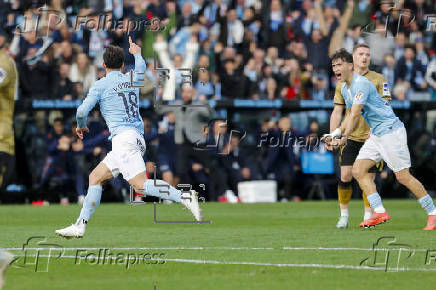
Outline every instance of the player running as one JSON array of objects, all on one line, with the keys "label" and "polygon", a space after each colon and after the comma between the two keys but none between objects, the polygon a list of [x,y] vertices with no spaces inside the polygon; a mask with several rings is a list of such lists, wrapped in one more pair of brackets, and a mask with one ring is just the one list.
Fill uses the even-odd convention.
[{"label": "player running", "polygon": [[[96,82],[91,88],[86,98],[76,111],[77,127],[76,131],[79,138],[83,140],[83,133],[89,131],[86,124],[87,117],[90,111],[98,102],[103,116],[108,126],[112,143],[112,150],[106,157],[91,173],[89,177],[89,188],[80,215],[75,224],[63,229],[56,230],[56,234],[66,237],[83,237],[88,221],[100,203],[103,183],[121,173],[124,179],[138,192],[181,203],[189,209],[197,220],[201,221],[201,212],[199,207],[197,193],[193,190],[183,193],[162,180],[147,180],[145,164],[142,158],[146,148],[143,136],[144,130],[143,121],[139,113],[138,103],[139,95],[139,89],[131,86],[130,74],[123,74],[121,70],[123,66],[123,49],[115,46],[108,46],[105,51],[103,57],[106,76]],[[130,47],[129,52],[135,57],[135,72],[143,75],[146,68],[145,62],[141,55],[141,48],[133,42],[129,36]],[[136,75],[134,81],[137,82],[140,78]]]},{"label": "player running", "polygon": [[[348,138],[346,145],[340,148],[340,155],[339,159],[341,174],[338,186],[338,198],[341,215],[336,226],[338,228],[347,228],[349,214],[348,209],[352,194],[352,166],[360,150],[368,136],[370,131],[368,124],[361,116],[354,130]],[[384,76],[376,72],[369,70],[370,60],[370,50],[368,44],[358,44],[353,49],[353,60],[355,73],[364,76],[375,85],[379,94],[386,100],[391,100],[390,92],[387,81]],[[345,101],[341,94],[341,88],[345,82],[338,81],[336,87],[334,98],[334,108],[330,118],[330,133],[340,126],[344,109],[346,117],[350,112],[350,108],[346,107]],[[364,203],[364,215],[363,220],[368,219],[372,214],[370,205],[367,199],[365,191],[361,193]],[[377,169],[382,169],[382,161],[372,168],[368,171],[374,180]],[[328,146],[327,149],[332,150],[332,146]]]},{"label": "player running", "polygon": [[332,56],[332,65],[333,71],[337,78],[345,82],[341,88],[341,93],[345,101],[347,108],[351,108],[351,112],[341,126],[334,137],[341,137],[339,144],[344,144],[358,123],[363,111],[363,115],[371,130],[371,134],[360,150],[352,169],[352,175],[358,182],[363,191],[367,193],[368,200],[374,212],[372,216],[360,224],[361,227],[373,227],[390,219],[389,215],[383,206],[381,198],[377,192],[375,183],[369,171],[375,164],[383,159],[396,175],[398,182],[404,185],[417,197],[419,202],[428,214],[428,221],[424,230],[436,230],[436,209],[433,201],[421,183],[409,173],[409,169],[411,165],[409,152],[407,144],[407,135],[404,125],[395,114],[388,102],[381,97],[376,88],[368,79],[353,72],[353,57],[342,48]]}]

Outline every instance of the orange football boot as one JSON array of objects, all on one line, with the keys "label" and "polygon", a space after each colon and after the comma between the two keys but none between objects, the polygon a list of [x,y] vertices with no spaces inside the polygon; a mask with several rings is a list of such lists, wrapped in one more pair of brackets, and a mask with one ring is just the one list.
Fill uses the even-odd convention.
[{"label": "orange football boot", "polygon": [[[360,227],[369,228],[374,227],[379,224],[383,223],[389,220],[390,218],[389,214],[387,212],[383,213],[376,213],[374,212],[370,218],[364,221],[360,224]],[[436,218],[434,224],[436,228]]]},{"label": "orange football boot", "polygon": [[436,228],[436,215],[428,215],[428,221],[426,227],[425,226],[424,230],[435,230]]}]

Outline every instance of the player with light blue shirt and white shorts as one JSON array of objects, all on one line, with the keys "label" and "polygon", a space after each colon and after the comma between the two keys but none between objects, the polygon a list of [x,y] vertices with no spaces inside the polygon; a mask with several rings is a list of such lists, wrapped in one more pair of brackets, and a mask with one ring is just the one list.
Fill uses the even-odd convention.
[{"label": "player with light blue shirt and white shorts", "polygon": [[189,209],[197,220],[201,221],[201,213],[198,201],[198,197],[196,191],[183,192],[171,186],[163,180],[147,180],[145,164],[142,157],[145,153],[146,147],[143,135],[144,131],[143,121],[139,113],[139,89],[137,85],[145,71],[146,65],[141,55],[141,48],[129,39],[130,45],[129,52],[135,56],[135,73],[122,74],[121,70],[123,66],[123,51],[120,47],[108,46],[105,51],[103,57],[106,76],[96,82],[91,88],[83,103],[78,107],[76,116],[77,122],[76,132],[79,138],[83,140],[83,133],[89,131],[86,124],[87,116],[94,106],[99,103],[101,112],[108,126],[112,143],[112,149],[105,158],[91,173],[89,177],[89,186],[80,215],[75,224],[63,229],[55,230],[58,235],[69,238],[74,237],[79,238],[83,237],[88,221],[100,203],[102,191],[102,184],[109,179],[114,178],[120,173],[136,191],[148,195],[180,202]]},{"label": "player with light blue shirt and white shorts", "polygon": [[332,56],[332,67],[337,79],[345,82],[340,90],[347,107],[351,109],[351,112],[339,127],[328,136],[333,137],[325,141],[334,146],[339,146],[344,144],[356,125],[362,114],[369,125],[371,131],[370,136],[361,148],[352,169],[353,176],[358,182],[362,190],[367,193],[368,200],[374,212],[370,218],[359,225],[365,228],[373,227],[390,219],[389,215],[383,206],[380,196],[377,192],[375,183],[368,170],[383,159],[394,172],[398,181],[409,189],[417,197],[420,204],[428,212],[428,222],[424,230],[436,230],[436,209],[433,201],[421,183],[408,172],[411,166],[410,155],[407,143],[407,135],[404,125],[394,113],[389,103],[380,96],[375,86],[366,78],[353,72],[353,60],[351,55],[342,48]]}]

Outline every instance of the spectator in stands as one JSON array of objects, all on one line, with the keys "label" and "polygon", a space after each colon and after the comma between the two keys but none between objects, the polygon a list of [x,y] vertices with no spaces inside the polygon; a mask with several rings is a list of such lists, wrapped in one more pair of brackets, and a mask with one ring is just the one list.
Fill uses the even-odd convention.
[{"label": "spectator in stands", "polygon": [[181,14],[180,17],[177,22],[177,30],[179,30],[183,28],[183,27],[187,27],[192,25],[196,19],[195,15],[192,14],[192,4],[190,1],[186,1],[183,5],[181,10]]},{"label": "spectator in stands", "polygon": [[302,38],[307,48],[308,52],[308,59],[313,66],[314,70],[322,72],[326,72],[328,68],[329,64],[328,49],[330,41],[330,35],[323,36],[320,30],[314,29],[311,34],[311,38]]},{"label": "spectator in stands", "polygon": [[351,54],[355,45],[365,43],[365,41],[362,35],[361,27],[356,25],[357,26],[352,27],[352,29],[348,30],[347,34],[344,40],[344,48]]},{"label": "spectator in stands", "polygon": [[[182,79],[182,73],[183,72],[177,69],[192,69],[195,64],[196,55],[198,51],[199,47],[198,41],[195,37],[191,37],[188,42],[184,43],[185,47],[183,48],[186,54],[183,58],[181,54],[173,56],[174,61],[172,61],[168,51],[168,47],[167,43],[162,40],[164,40],[162,36],[157,36],[157,42],[153,46],[156,51],[159,55],[159,58],[162,65],[167,71],[167,80],[166,80],[163,92],[162,100],[174,100],[176,97],[176,92],[179,92],[182,81],[189,81],[189,79]],[[185,71],[183,74],[188,75],[190,73]]]},{"label": "spectator in stands", "polygon": [[158,163],[157,165],[162,175],[162,179],[171,185],[176,186],[174,179],[174,173],[176,169],[177,157],[177,149],[174,137],[175,131],[175,116],[173,112],[168,112],[163,119],[159,124],[159,145],[157,159]]},{"label": "spectator in stands", "polygon": [[[20,78],[20,86],[23,97],[28,98],[49,98],[53,96],[53,91],[54,69],[55,67],[53,61],[47,52],[45,53],[40,60],[33,64],[29,64],[25,61],[19,60],[18,65],[20,72],[19,76]],[[36,48],[29,48],[27,52],[26,56],[30,58],[36,55]]]},{"label": "spectator in stands", "polygon": [[273,77],[269,77],[266,81],[266,86],[265,91],[261,96],[260,98],[263,99],[273,100],[280,97],[280,90],[277,84],[277,82]]},{"label": "spectator in stands", "polygon": [[[47,185],[49,189],[57,191],[57,195],[60,196],[61,204],[65,205],[69,204],[69,200],[67,196],[67,186],[70,179],[68,164],[69,165],[71,139],[65,131],[63,122],[61,118],[56,118],[53,122],[52,128],[47,135],[48,153],[40,181],[40,188],[45,188]],[[48,198],[47,194],[45,197]]]},{"label": "spectator in stands", "polygon": [[294,193],[293,190],[293,185],[295,181],[295,173],[298,168],[298,161],[294,153],[294,143],[297,137],[295,133],[291,128],[291,121],[289,117],[282,117],[279,121],[277,129],[270,130],[268,135],[270,142],[268,145],[267,156],[264,167],[264,171],[269,179],[274,179],[278,181],[279,185],[279,198],[283,201],[288,201]]},{"label": "spectator in stands", "polygon": [[206,70],[198,72],[198,80],[196,84],[195,85],[195,89],[196,89],[199,96],[199,100],[203,102],[204,102],[209,99],[213,98],[217,98],[215,92],[215,87],[210,77],[210,72]]},{"label": "spectator in stands", "polygon": [[209,156],[207,167],[210,173],[209,177],[210,181],[208,182],[209,188],[208,192],[209,194],[209,199],[213,200],[217,200],[219,196],[223,194],[229,188],[226,184],[226,173],[221,166],[220,159],[223,155],[229,155],[229,149],[228,145],[230,141],[230,135],[228,132],[228,127],[227,120],[223,119],[214,119],[209,122],[207,129],[205,148]]},{"label": "spectator in stands", "polygon": [[278,0],[271,0],[269,7],[269,13],[265,16],[266,20],[263,24],[263,43],[262,47],[272,46],[280,50],[280,55],[283,55],[284,49],[289,40],[287,33],[287,29],[285,19],[285,9],[282,8],[282,3]]},{"label": "spectator in stands", "polygon": [[367,25],[369,21],[371,13],[372,7],[372,2],[368,0],[358,0],[360,1],[356,1],[356,5],[354,5],[353,12],[353,14],[349,25],[352,27],[355,25],[358,25],[363,27]]},{"label": "spectator in stands", "polygon": [[[190,164],[190,159],[193,159],[199,163],[203,163],[204,167],[209,168],[209,154],[205,151],[199,150],[195,150],[195,146],[205,138],[202,133],[203,126],[207,124],[208,120],[212,117],[212,109],[209,107],[181,107],[158,107],[157,111],[161,114],[170,112],[174,112],[175,118],[175,125],[174,136],[177,149],[177,163],[176,174],[179,180],[187,181],[191,180],[190,176],[186,169],[191,167]],[[186,85],[182,87],[181,100],[177,100],[175,104],[183,105],[198,104],[202,104],[195,100],[195,93],[191,86]]]},{"label": "spectator in stands", "polygon": [[256,68],[256,63],[253,57],[247,61],[247,63],[244,68],[244,75],[246,78],[246,82],[249,92],[250,99],[251,98],[258,98],[258,86],[259,72]]},{"label": "spectator in stands", "polygon": [[328,92],[328,88],[326,79],[321,76],[314,76],[312,79],[313,88],[312,93],[312,97],[314,100],[318,100],[321,101],[326,99]]},{"label": "spectator in stands", "polygon": [[72,65],[71,70],[69,78],[70,78],[72,82],[80,82],[83,84],[83,88],[84,92],[88,92],[89,89],[96,80],[96,71],[95,66],[90,63],[88,56],[84,53],[79,53],[76,60]]},{"label": "spectator in stands", "polygon": [[74,95],[75,99],[81,99],[83,100],[86,96],[85,92],[83,88],[83,83],[81,82],[77,82],[75,83],[74,84]]},{"label": "spectator in stands", "polygon": [[[339,24],[337,28],[333,33],[329,48],[329,56],[331,56],[338,50],[343,47],[351,54],[353,48],[356,43],[360,43],[361,39],[360,38],[360,25],[354,25],[351,31],[349,29],[347,33],[348,25],[353,13],[354,1],[352,0],[348,0],[346,8],[343,14],[339,20]],[[357,30],[359,31],[357,34]]]},{"label": "spectator in stands", "polygon": [[245,82],[246,84],[246,78],[242,72],[242,67],[238,68],[234,60],[232,59],[226,59],[224,63],[224,68],[218,71],[220,80],[221,88],[221,93],[223,98],[241,98],[247,96]]},{"label": "spectator in stands", "polygon": [[[92,28],[98,21],[98,14],[105,9],[109,25],[113,14],[113,20],[144,22],[159,18],[161,32],[151,31],[151,26],[139,25],[129,34],[138,44],[142,44],[142,53],[148,64],[141,98],[171,100],[180,99],[182,81],[190,81],[179,68],[192,68],[193,85],[197,92],[190,91],[196,101],[206,103],[208,99],[230,99],[239,98],[262,99],[309,99],[324,100],[333,86],[326,72],[330,71],[328,56],[342,46],[349,50],[365,39],[371,46],[373,65],[386,76],[395,99],[404,100],[412,96],[426,96],[429,88],[436,100],[436,65],[434,60],[430,62],[427,50],[435,46],[436,38],[429,30],[426,15],[432,12],[431,1],[399,1],[394,8],[387,1],[351,0],[332,1],[314,0],[283,1],[237,0],[148,1],[124,1],[120,12],[111,1],[51,1],[50,8],[66,14],[68,20],[58,25],[41,18],[39,35],[22,28],[21,33],[11,34],[25,15],[28,29],[34,27],[39,11],[28,7],[36,7],[41,1],[31,5],[21,1],[0,1],[0,23],[12,40],[8,52],[15,57],[19,74],[21,98],[16,102],[19,107],[35,98],[72,99],[84,99],[89,88],[95,80],[104,76],[104,72],[91,64],[101,65],[100,56],[107,44],[126,46],[127,26],[113,30]],[[190,111],[177,109],[173,113],[177,122],[168,126],[168,133],[173,135],[179,150],[181,144],[192,145],[194,134],[184,118],[193,118]],[[26,108],[22,118],[30,116],[23,144],[42,144],[39,135],[45,135],[48,114],[43,111],[31,112]],[[96,151],[72,138],[68,156],[86,156],[86,166],[102,156],[107,148],[96,144]],[[191,175],[196,175],[196,182],[208,182],[210,172],[216,164],[196,160],[197,150],[185,163]],[[153,144],[167,133],[160,134],[153,128],[151,119],[146,121]],[[222,189],[217,189],[218,178],[212,177],[210,199],[215,199]],[[299,112],[294,114],[304,127],[312,113]],[[76,28],[71,20],[78,16],[87,15],[89,21]],[[169,80],[154,70],[154,66],[169,69]],[[260,163],[265,162],[267,148],[263,146],[257,157]],[[133,64],[133,58],[127,53],[124,68],[129,69]],[[411,58],[411,52],[404,47],[410,43],[416,45],[416,51]],[[30,155],[45,151],[44,146],[38,146],[38,151],[26,149]],[[51,40],[39,37],[47,30],[49,24]],[[266,122],[272,131],[276,131],[274,121]],[[158,53],[158,64],[153,62],[154,48]],[[164,87],[153,90],[160,78]],[[99,117],[93,117],[93,126],[98,126]],[[38,130],[31,124],[36,117]],[[178,164],[174,156],[168,163]],[[279,112],[273,111],[272,118],[277,118]],[[103,132],[104,128],[96,128],[93,132]],[[86,2],[90,9],[80,6]],[[158,149],[166,143],[162,139]],[[57,149],[57,154],[62,155],[63,150]],[[31,171],[38,171],[32,163]],[[61,148],[67,143],[64,137]],[[72,112],[64,112],[66,118]],[[209,129],[214,137],[214,128]],[[207,154],[205,160],[213,158]],[[98,138],[95,134],[88,139]],[[3,41],[0,32],[0,46]],[[197,126],[199,122],[190,120]]]},{"label": "spectator in stands", "polygon": [[425,80],[425,69],[422,65],[416,58],[415,53],[415,49],[413,45],[406,45],[404,55],[397,63],[396,68],[396,82],[405,86],[406,88],[411,89],[408,94],[413,94],[413,92],[423,91],[427,90],[427,83]]},{"label": "spectator in stands", "polygon": [[395,38],[395,46],[393,55],[395,58],[397,60],[404,56],[404,47],[406,44],[406,37],[404,32],[398,32],[397,36]]},{"label": "spectator in stands", "polygon": [[292,26],[295,33],[297,37],[303,37],[303,33],[307,37],[309,37],[312,31],[312,28],[319,28],[319,23],[316,18],[316,13],[312,6],[312,2],[308,0],[302,2],[302,11],[298,10],[293,10],[293,17]]},{"label": "spectator in stands", "polygon": [[298,98],[307,99],[308,95],[307,86],[310,81],[310,77],[308,77],[308,74],[302,72],[299,62],[294,58],[290,58],[292,59],[285,60],[285,64],[281,71],[284,76],[285,80],[285,90],[284,94],[285,98],[289,100],[291,99]]},{"label": "spectator in stands", "polygon": [[294,41],[289,44],[289,50],[287,56],[287,58],[295,58],[301,63],[302,63],[307,60],[307,51],[303,43],[302,42],[298,42]]},{"label": "spectator in stands", "polygon": [[194,68],[193,67],[192,76],[193,81],[195,84],[198,80],[198,77],[200,73],[201,72],[208,71],[212,70],[210,68],[210,63],[211,61],[208,55],[203,53],[201,53],[198,58],[198,61]]},{"label": "spectator in stands", "polygon": [[[171,38],[169,47],[170,51],[173,55],[178,54],[187,59],[189,51],[188,51],[190,43],[197,43],[199,38],[198,36],[203,27],[200,23],[194,22],[190,27],[184,27],[180,30]],[[196,53],[194,57],[197,57]],[[198,51],[198,47],[196,51]]]},{"label": "spectator in stands", "polygon": [[71,65],[73,62],[73,51],[72,44],[68,41],[64,41],[62,42],[56,46],[54,54],[56,59],[57,59],[61,62],[59,63],[66,63]]},{"label": "spectator in stands", "polygon": [[386,31],[385,24],[381,22],[377,22],[375,28],[375,32],[368,33],[367,42],[369,44],[371,52],[377,52],[371,54],[371,62],[375,67],[378,72],[383,64],[384,56],[387,54],[393,54],[395,46],[395,42],[394,42],[392,34],[390,31]]},{"label": "spectator in stands", "polygon": [[433,58],[429,64],[427,68],[426,76],[426,80],[428,83],[430,87],[431,91],[431,98],[432,100],[436,100],[436,58],[434,55]]},{"label": "spectator in stands", "polygon": [[53,98],[58,99],[68,100],[72,100],[73,98],[74,92],[74,88],[73,84],[69,78],[70,69],[70,65],[66,63],[62,63],[59,68],[59,74],[56,81],[54,85],[54,89]]},{"label": "spectator in stands", "polygon": [[421,64],[424,68],[424,70],[427,66],[429,62],[429,59],[426,51],[425,50],[425,46],[423,37],[418,37],[415,44],[416,46],[416,58]]},{"label": "spectator in stands", "polygon": [[228,189],[232,190],[236,195],[238,192],[238,183],[242,181],[247,181],[252,179],[250,166],[247,161],[246,154],[243,149],[240,145],[240,136],[237,134],[232,134],[229,141],[223,149],[223,153],[219,157],[219,170],[223,172],[225,176],[226,184]]},{"label": "spectator in stands", "polygon": [[230,9],[227,11],[226,18],[222,17],[220,21],[220,32],[219,41],[229,47],[236,47],[242,43],[244,34],[244,27],[241,21],[237,17],[237,13],[235,9]]},{"label": "spectator in stands", "polygon": [[387,80],[388,82],[389,88],[393,89],[395,85],[395,72],[396,62],[394,56],[391,54],[387,54],[384,58],[384,64],[381,72]]}]

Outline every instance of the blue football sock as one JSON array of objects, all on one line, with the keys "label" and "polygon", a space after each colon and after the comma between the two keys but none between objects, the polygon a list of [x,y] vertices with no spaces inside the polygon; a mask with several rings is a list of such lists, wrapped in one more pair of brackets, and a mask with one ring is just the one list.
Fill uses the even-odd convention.
[{"label": "blue football sock", "polygon": [[425,209],[428,214],[434,214],[435,208],[434,202],[433,201],[431,197],[428,194],[423,197],[419,199],[418,200],[421,205],[423,209]]},{"label": "blue football sock", "polygon": [[[148,195],[158,197],[164,199],[168,199],[176,202],[180,202],[181,200],[181,191],[173,187],[166,182],[162,180],[147,179],[144,185],[145,194]],[[156,186],[155,184],[156,181]]]},{"label": "blue football sock", "polygon": [[100,185],[90,185],[88,189],[88,192],[84,200],[83,206],[80,215],[78,219],[78,222],[84,220],[87,222],[90,218],[100,203],[102,192],[102,186]]},{"label": "blue football sock", "polygon": [[379,194],[378,193],[374,193],[370,195],[367,195],[367,198],[369,202],[372,209],[377,213],[383,213],[385,212],[385,208],[383,206],[381,198]]}]

